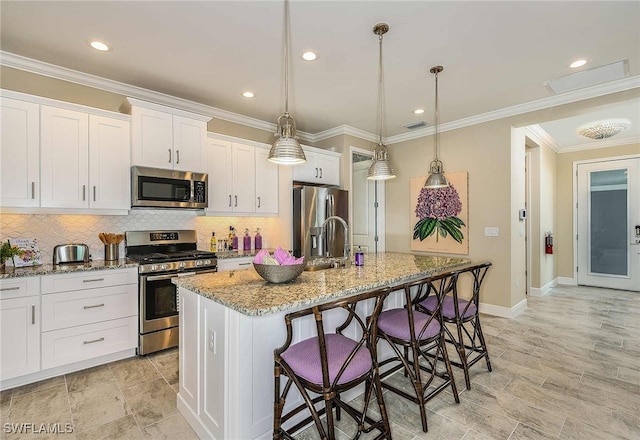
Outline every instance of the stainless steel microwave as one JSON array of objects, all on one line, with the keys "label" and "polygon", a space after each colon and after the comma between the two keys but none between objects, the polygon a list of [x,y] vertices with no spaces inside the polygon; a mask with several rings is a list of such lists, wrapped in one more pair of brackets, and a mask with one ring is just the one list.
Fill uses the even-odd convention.
[{"label": "stainless steel microwave", "polygon": [[132,195],[131,208],[167,208],[200,209],[208,207],[208,174],[136,166],[132,166],[131,171]]}]

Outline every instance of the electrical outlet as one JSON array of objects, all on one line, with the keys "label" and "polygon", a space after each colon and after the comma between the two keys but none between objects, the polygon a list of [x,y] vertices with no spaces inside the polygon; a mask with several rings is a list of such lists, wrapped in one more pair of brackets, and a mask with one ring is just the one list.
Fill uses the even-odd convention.
[{"label": "electrical outlet", "polygon": [[215,332],[211,330],[210,329],[208,336],[208,347],[209,351],[215,354]]},{"label": "electrical outlet", "polygon": [[497,227],[485,227],[485,236],[494,237],[500,236],[499,235],[499,228]]},{"label": "electrical outlet", "polygon": [[520,286],[520,277],[518,276],[516,276],[515,281],[515,286],[518,287]]}]

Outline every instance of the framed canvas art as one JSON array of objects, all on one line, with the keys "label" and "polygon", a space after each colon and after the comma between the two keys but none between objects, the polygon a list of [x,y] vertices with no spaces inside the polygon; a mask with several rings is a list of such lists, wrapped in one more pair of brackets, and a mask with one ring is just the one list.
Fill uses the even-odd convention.
[{"label": "framed canvas art", "polygon": [[465,255],[469,253],[468,229],[468,172],[459,172],[455,173],[444,173],[450,184],[449,188],[428,189],[422,188],[427,176],[411,178],[410,187],[412,239],[410,249],[414,251],[434,252]]}]

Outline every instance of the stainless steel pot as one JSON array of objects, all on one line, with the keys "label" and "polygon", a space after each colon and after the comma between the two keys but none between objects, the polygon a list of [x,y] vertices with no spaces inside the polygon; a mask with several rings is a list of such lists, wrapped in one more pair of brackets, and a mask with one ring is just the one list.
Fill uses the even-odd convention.
[{"label": "stainless steel pot", "polygon": [[55,265],[81,263],[89,263],[89,249],[88,245],[79,243],[71,243],[69,244],[55,245],[53,252],[53,264]]}]

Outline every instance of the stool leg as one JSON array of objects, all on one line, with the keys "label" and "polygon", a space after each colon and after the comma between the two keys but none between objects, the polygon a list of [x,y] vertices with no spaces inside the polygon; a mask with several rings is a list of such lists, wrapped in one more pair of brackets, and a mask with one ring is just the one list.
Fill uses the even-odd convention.
[{"label": "stool leg", "polygon": [[486,362],[488,370],[490,373],[492,370],[489,355],[486,344],[481,327],[479,317],[476,317],[476,321],[477,325],[476,327],[478,334],[479,339],[481,344],[484,351],[484,355]]},{"label": "stool leg", "polygon": [[452,392],[454,395],[455,402],[459,404],[460,402],[455,381],[453,374],[452,368],[447,351],[446,346],[445,338],[443,333],[440,339],[439,344],[442,351],[445,364],[451,383]]},{"label": "stool leg", "polygon": [[463,368],[465,379],[466,388],[469,390],[471,389],[470,381],[469,368],[467,361],[466,350],[462,330],[462,323],[457,319],[456,324],[458,339],[455,343],[456,348]]}]

